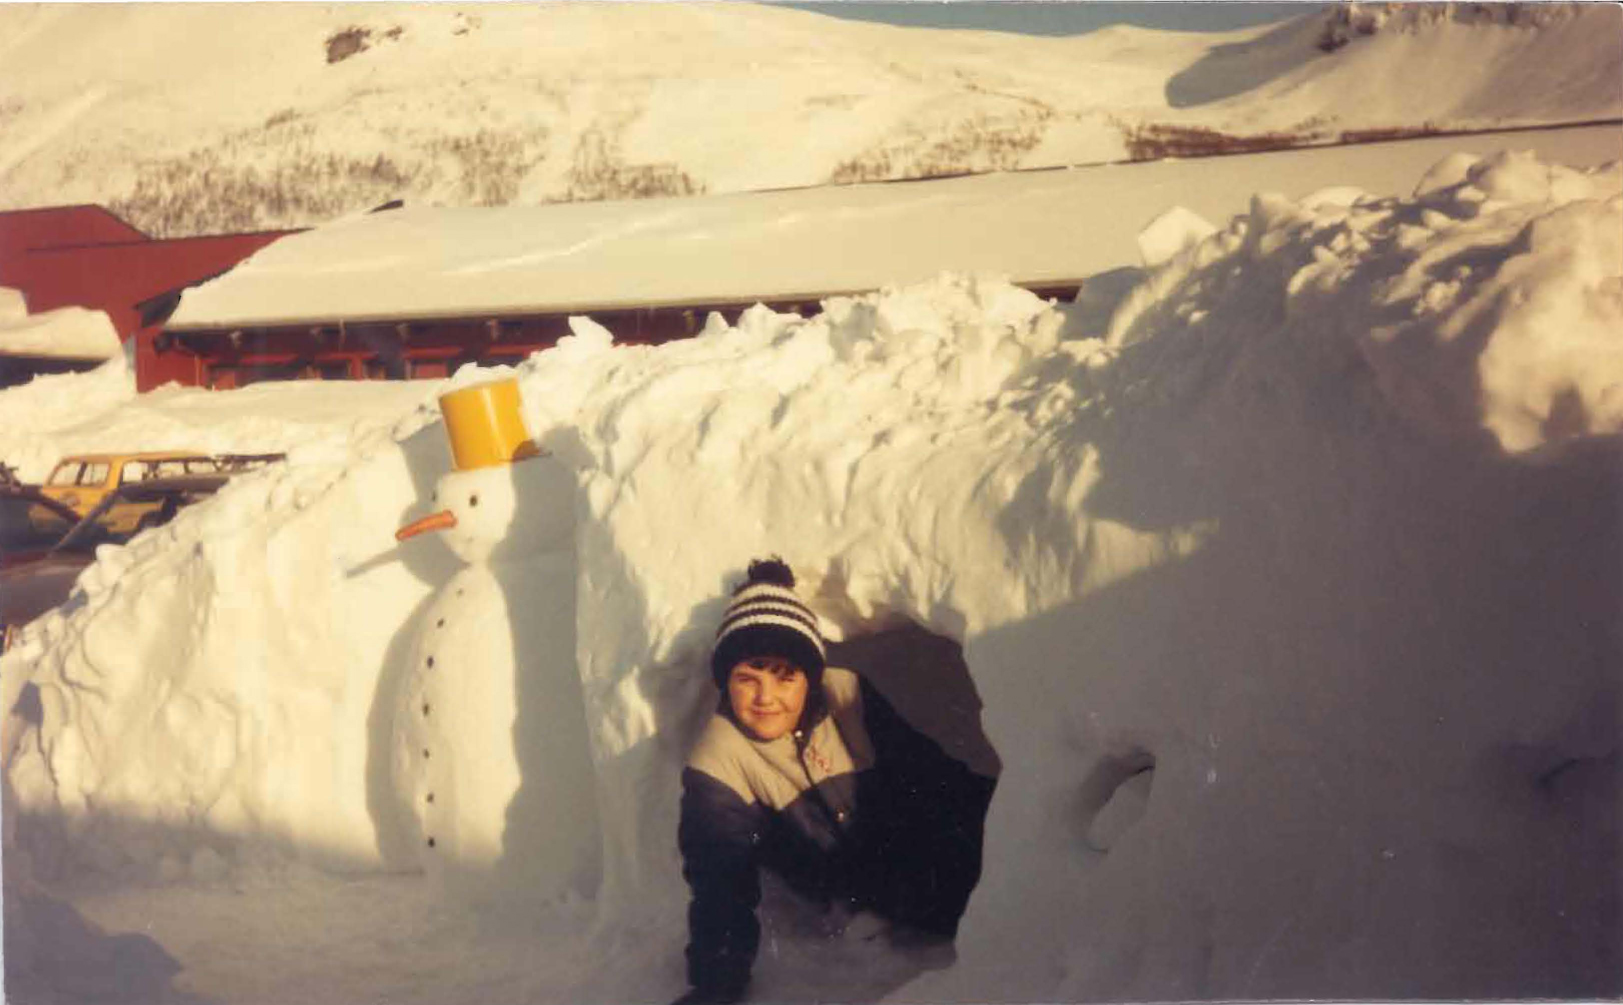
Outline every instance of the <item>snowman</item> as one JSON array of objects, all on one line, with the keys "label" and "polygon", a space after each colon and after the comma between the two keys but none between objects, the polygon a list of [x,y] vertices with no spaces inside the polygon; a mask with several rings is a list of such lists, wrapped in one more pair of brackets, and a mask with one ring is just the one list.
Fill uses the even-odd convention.
[{"label": "snowman", "polygon": [[411,808],[418,862],[449,892],[540,900],[573,890],[589,896],[599,879],[601,844],[584,702],[575,657],[574,477],[566,465],[538,450],[524,430],[515,380],[459,388],[440,398],[455,468],[439,480],[433,497],[436,512],[397,531],[400,541],[435,531],[465,563],[428,607],[393,721],[391,774],[396,798]]}]

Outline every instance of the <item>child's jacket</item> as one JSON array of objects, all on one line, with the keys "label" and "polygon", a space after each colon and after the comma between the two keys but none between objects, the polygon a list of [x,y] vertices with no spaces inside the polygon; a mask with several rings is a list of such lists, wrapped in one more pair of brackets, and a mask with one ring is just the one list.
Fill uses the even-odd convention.
[{"label": "child's jacket", "polygon": [[684,768],[679,844],[690,889],[688,969],[690,983],[720,999],[736,998],[746,985],[758,943],[759,867],[770,867],[801,893],[824,904],[838,899],[930,933],[951,936],[980,872],[981,826],[994,782],[974,774],[905,722],[871,685],[849,670],[829,667],[822,679],[824,711],[805,729],[769,742],[754,741],[721,712],[711,719]]}]

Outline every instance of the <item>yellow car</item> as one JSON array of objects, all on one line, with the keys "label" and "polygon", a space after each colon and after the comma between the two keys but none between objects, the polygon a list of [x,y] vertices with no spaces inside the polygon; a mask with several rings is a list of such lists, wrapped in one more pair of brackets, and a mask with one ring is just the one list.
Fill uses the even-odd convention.
[{"label": "yellow car", "polygon": [[[173,451],[117,454],[90,454],[64,457],[40,489],[41,493],[73,509],[82,516],[88,514],[108,495],[121,486],[153,480],[220,473],[220,464],[214,457],[194,452]],[[157,503],[119,500],[107,515],[108,528],[125,533],[141,525],[141,519],[159,508]]]}]

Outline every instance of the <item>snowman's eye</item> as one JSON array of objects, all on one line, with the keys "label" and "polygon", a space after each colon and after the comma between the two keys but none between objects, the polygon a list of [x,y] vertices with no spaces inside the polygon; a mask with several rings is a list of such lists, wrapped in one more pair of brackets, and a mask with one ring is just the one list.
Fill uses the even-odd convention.
[{"label": "snowman's eye", "polygon": [[472,494],[469,499],[469,503],[470,507],[474,507],[478,506],[479,498],[477,494]]}]

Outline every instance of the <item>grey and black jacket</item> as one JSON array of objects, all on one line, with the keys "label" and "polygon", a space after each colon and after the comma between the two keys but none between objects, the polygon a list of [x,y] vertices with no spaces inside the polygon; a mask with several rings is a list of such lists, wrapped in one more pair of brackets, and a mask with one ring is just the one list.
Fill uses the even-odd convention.
[{"label": "grey and black jacket", "polygon": [[752,739],[730,719],[725,700],[702,734],[684,768],[679,845],[692,897],[689,912],[688,977],[694,987],[724,1001],[742,994],[758,945],[759,868],[771,868],[803,895],[822,903],[842,901],[930,934],[951,937],[980,873],[982,825],[994,782],[973,773],[905,722],[871,684],[851,671],[829,667],[795,733],[765,743]]}]

